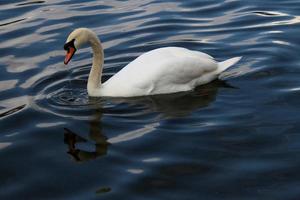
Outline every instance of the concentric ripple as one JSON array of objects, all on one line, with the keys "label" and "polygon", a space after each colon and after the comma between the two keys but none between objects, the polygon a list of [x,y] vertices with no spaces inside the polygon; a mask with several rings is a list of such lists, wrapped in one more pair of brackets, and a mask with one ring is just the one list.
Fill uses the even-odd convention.
[{"label": "concentric ripple", "polygon": [[[34,104],[35,104],[34,108],[46,112],[65,117],[78,118],[78,117],[83,119],[89,116],[89,111],[97,107],[102,107],[104,101],[99,98],[90,98],[87,93],[86,86],[86,81],[82,80],[66,80],[66,79],[54,81],[54,80],[50,78],[54,82],[46,86],[43,90],[39,91],[39,94],[35,96],[34,100]],[[35,85],[36,88],[39,88],[39,85]],[[41,81],[43,82],[47,80]]]},{"label": "concentric ripple", "polygon": [[82,89],[77,89],[75,90],[71,88],[71,89],[64,88],[49,94],[48,93],[47,98],[48,102],[53,105],[64,106],[68,105],[75,106],[84,106],[89,105],[88,96],[86,90]]},{"label": "concentric ripple", "polygon": [[[300,32],[299,0],[208,0],[204,1],[194,0],[177,1],[173,0],[103,0],[99,1],[91,0],[0,0],[0,149],[0,199],[104,199],[117,200],[127,198],[135,200],[146,199],[204,199],[208,200],[225,199],[298,199],[300,195],[299,188],[300,113],[298,109],[300,96],[300,57]],[[67,67],[63,63],[65,53],[63,47],[67,36],[74,28],[85,27],[93,29],[102,41],[105,55],[103,81],[109,78],[138,56],[152,49],[167,46],[179,46],[208,53],[219,61],[238,56],[243,56],[242,60],[221,76],[226,81],[216,81],[186,93],[124,99],[120,98],[89,98],[86,89],[87,81],[92,59],[90,48],[79,49]]]}]

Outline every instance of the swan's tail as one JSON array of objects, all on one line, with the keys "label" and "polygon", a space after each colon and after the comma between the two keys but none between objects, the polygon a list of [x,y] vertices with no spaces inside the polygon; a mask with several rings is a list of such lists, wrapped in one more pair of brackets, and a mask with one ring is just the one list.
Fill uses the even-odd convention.
[{"label": "swan's tail", "polygon": [[236,57],[229,59],[222,62],[219,62],[218,65],[218,74],[219,74],[227,69],[238,62],[242,57]]}]

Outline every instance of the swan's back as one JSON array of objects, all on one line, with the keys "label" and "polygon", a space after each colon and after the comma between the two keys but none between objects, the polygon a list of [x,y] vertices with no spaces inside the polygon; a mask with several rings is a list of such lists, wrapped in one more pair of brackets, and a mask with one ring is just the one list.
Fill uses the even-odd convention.
[{"label": "swan's back", "polygon": [[102,85],[101,92],[103,96],[139,96],[156,94],[171,93],[182,91],[187,91],[192,89],[197,85],[206,83],[217,77],[216,73],[219,64],[209,55],[201,52],[193,51],[184,48],[174,47],[167,47],[153,50],[143,54],[131,62],[111,78]]}]

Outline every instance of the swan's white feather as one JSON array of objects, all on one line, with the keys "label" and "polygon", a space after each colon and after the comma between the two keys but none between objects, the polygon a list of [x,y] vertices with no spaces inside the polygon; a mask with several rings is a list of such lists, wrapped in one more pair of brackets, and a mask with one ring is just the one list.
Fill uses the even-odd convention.
[{"label": "swan's white feather", "polygon": [[167,47],[153,50],[143,54],[134,60],[113,76],[108,80],[97,90],[93,96],[103,96],[120,97],[139,96],[159,94],[172,93],[192,90],[198,85],[205,84],[217,78],[219,73],[218,69],[219,65],[212,57],[207,54],[201,52],[193,51],[184,48],[174,47]]}]

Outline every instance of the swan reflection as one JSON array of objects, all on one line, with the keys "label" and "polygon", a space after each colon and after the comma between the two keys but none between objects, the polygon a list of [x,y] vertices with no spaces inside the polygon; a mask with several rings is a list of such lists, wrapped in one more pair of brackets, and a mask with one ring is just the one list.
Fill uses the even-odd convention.
[{"label": "swan reflection", "polygon": [[[193,92],[164,95],[151,96],[125,99],[117,98],[119,99],[110,99],[108,100],[114,103],[123,103],[144,105],[149,112],[158,112],[162,118],[166,119],[179,117],[183,117],[200,108],[207,107],[210,103],[214,102],[219,88],[222,87],[232,87],[221,81],[215,81],[213,83],[199,87]],[[68,146],[68,153],[77,161],[87,161],[105,155],[110,144],[113,144],[136,139],[154,131],[160,124],[158,122],[146,124],[141,128],[136,129],[132,131],[126,132],[111,138],[107,138],[103,132],[101,119],[103,114],[103,108],[97,108],[90,121],[90,125],[88,139],[82,137],[73,130],[66,128],[64,130],[64,141]],[[93,141],[94,151],[87,151],[79,148],[77,144],[84,143],[92,143],[89,141]]]},{"label": "swan reflection", "polygon": [[173,94],[159,95],[141,97],[127,98],[121,99],[123,98],[109,99],[115,103],[125,103],[137,105],[143,105],[151,111],[149,112],[157,112],[161,114],[165,117],[170,118],[183,117],[200,108],[206,107],[215,100],[217,93],[219,88],[223,87],[224,88],[235,88],[228,84],[224,81],[216,80],[209,84],[197,87],[194,91],[188,92],[182,92]]}]

